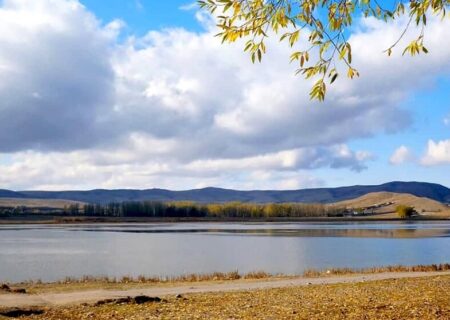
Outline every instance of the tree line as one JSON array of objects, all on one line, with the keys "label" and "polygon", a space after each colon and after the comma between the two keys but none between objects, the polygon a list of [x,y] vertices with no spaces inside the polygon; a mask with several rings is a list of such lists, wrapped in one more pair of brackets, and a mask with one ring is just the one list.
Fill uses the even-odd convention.
[{"label": "tree line", "polygon": [[185,201],[175,202],[143,201],[131,201],[127,202],[113,202],[105,205],[99,204],[86,204],[82,205],[76,204],[64,207],[63,214],[70,215],[101,216],[114,217],[206,217],[229,218],[253,218],[276,217],[321,217],[335,215],[340,209],[320,204],[290,203],[274,203],[264,204],[235,202],[206,204]]}]

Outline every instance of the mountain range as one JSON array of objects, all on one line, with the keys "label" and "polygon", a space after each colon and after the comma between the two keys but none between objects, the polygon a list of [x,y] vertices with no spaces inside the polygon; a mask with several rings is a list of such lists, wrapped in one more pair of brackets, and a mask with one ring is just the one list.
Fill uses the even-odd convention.
[{"label": "mountain range", "polygon": [[400,182],[396,181],[378,185],[360,185],[331,188],[318,188],[294,190],[261,190],[243,191],[210,187],[183,191],[174,191],[163,189],[148,189],[144,190],[126,189],[109,190],[103,189],[98,189],[86,191],[22,191],[0,190],[0,198],[45,199],[60,199],[103,204],[111,202],[136,201],[152,200],[157,201],[180,201],[184,200],[207,203],[236,201],[245,202],[267,203],[271,202],[278,203],[287,202],[330,203],[352,199],[374,192],[408,193],[420,197],[426,197],[444,203],[450,203],[450,189],[442,185],[422,182]]}]

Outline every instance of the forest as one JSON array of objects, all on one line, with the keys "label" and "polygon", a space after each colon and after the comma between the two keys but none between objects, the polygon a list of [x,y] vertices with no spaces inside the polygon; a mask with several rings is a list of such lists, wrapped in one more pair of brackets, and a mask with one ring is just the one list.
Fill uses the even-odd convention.
[{"label": "forest", "polygon": [[71,205],[64,208],[63,214],[76,216],[80,215],[102,217],[100,216],[115,217],[201,217],[234,218],[253,218],[276,217],[319,217],[336,215],[340,210],[332,207],[321,204],[291,203],[277,203],[263,204],[234,202],[206,204],[186,201],[172,202],[146,201],[132,201],[130,202],[113,202],[106,205],[97,204]]}]

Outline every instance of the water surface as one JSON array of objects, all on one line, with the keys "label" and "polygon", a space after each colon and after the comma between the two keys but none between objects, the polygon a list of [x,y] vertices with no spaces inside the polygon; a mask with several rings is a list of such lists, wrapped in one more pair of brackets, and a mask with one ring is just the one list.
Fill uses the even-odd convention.
[{"label": "water surface", "polygon": [[409,265],[450,262],[450,222],[395,223],[200,223],[104,224],[80,225],[20,225],[0,226],[0,282],[5,281],[17,282],[32,279],[50,281],[86,275],[98,276],[103,275],[120,277],[126,275],[169,276],[192,273],[226,272],[236,270],[242,273],[258,270],[274,273],[297,274],[311,268],[349,267],[356,268],[398,264]]}]

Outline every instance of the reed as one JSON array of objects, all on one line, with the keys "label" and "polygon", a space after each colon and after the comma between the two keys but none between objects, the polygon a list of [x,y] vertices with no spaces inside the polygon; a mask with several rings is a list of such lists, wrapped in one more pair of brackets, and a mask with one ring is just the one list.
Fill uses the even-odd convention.
[{"label": "reed", "polygon": [[[230,272],[217,272],[202,274],[188,274],[176,276],[167,276],[163,277],[153,276],[147,276],[141,275],[137,277],[127,276],[119,277],[97,276],[84,276],[79,278],[67,277],[63,280],[47,283],[45,283],[41,280],[33,280],[20,283],[20,285],[26,285],[30,286],[34,285],[53,284],[81,284],[85,283],[114,284],[144,284],[186,282],[219,281],[229,281],[243,279],[264,279],[276,277],[281,278],[291,277],[300,275],[287,275],[279,274],[275,275],[262,271],[256,271],[243,274],[236,271]],[[450,263],[437,264],[408,266],[400,265],[375,267],[369,268],[334,268],[319,270],[321,269],[307,269],[301,276],[309,278],[312,277],[318,277],[334,275],[363,274],[368,274],[392,272],[419,272],[442,271],[450,271]]]},{"label": "reed", "polygon": [[[260,279],[272,277],[274,275],[261,271],[257,271],[241,274],[237,271],[233,271],[231,272],[217,272],[202,274],[187,274],[176,276],[168,276],[162,277],[154,276],[150,277],[142,275],[137,277],[125,276],[117,278],[118,277],[96,276],[84,276],[79,278],[67,277],[61,280],[49,283],[47,284],[71,284],[94,283],[119,284],[134,283],[161,283],[184,282],[218,281],[225,280],[252,279]],[[43,280],[31,280],[21,283],[24,285],[38,285],[43,284]]]},{"label": "reed", "polygon": [[359,274],[372,274],[376,273],[397,272],[419,272],[442,271],[450,271],[450,263],[445,263],[443,264],[420,265],[410,266],[399,265],[389,266],[385,266],[359,269],[355,268],[334,268],[321,270],[313,269],[306,270],[303,274],[304,277],[317,277],[329,275],[336,275]]}]

